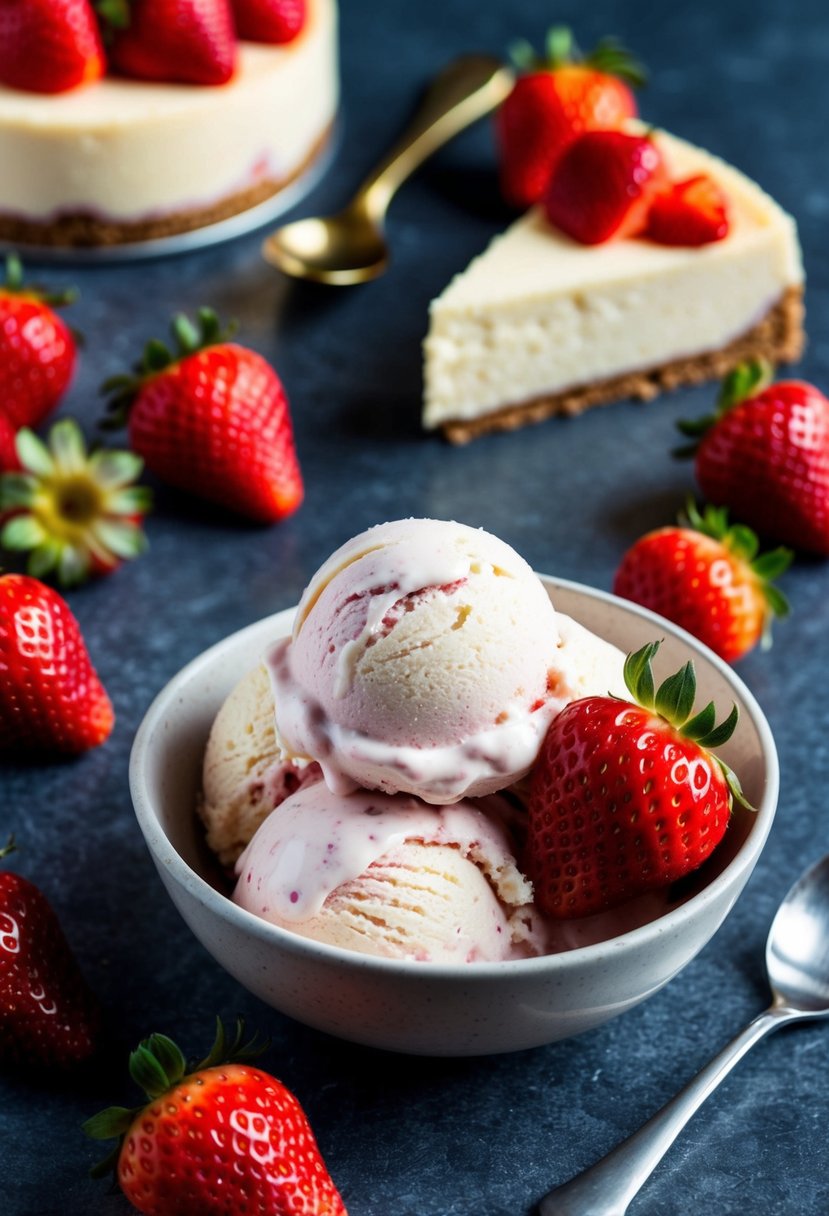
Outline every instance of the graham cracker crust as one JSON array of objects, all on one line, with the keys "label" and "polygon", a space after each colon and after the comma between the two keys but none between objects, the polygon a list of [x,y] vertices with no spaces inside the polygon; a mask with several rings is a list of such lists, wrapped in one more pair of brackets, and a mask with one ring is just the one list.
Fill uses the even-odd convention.
[{"label": "graham cracker crust", "polygon": [[448,421],[439,428],[452,444],[464,444],[484,434],[515,429],[540,422],[554,415],[576,415],[589,408],[628,398],[649,400],[661,393],[685,385],[695,385],[709,380],[722,378],[739,363],[754,358],[764,358],[774,365],[796,361],[801,355],[805,340],[803,325],[804,309],[802,286],[786,288],[781,298],[754,327],[722,349],[676,360],[648,370],[632,372],[520,403],[508,405],[477,419]]},{"label": "graham cracker crust", "polygon": [[330,140],[333,128],[331,123],[314,144],[305,159],[289,174],[278,179],[268,178],[205,207],[136,221],[113,221],[88,213],[73,213],[61,214],[46,222],[35,221],[16,216],[0,215],[0,240],[11,243],[20,243],[54,248],[61,247],[81,248],[108,246],[166,238],[209,226],[255,207],[289,186],[307,170],[321,154]]}]

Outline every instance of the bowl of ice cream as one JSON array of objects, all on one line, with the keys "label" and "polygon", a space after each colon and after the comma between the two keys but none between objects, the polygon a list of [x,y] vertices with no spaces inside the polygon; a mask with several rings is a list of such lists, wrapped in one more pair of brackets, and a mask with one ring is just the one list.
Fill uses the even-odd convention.
[{"label": "bowl of ice cream", "polygon": [[[223,967],[267,1004],[310,1026],[362,1044],[416,1054],[471,1055],[524,1049],[585,1031],[632,1007],[674,977],[716,932],[754,869],[774,817],[778,785],[776,750],[763,712],[736,673],[686,633],[644,609],[595,589],[532,573],[510,547],[471,528],[422,537],[410,520],[354,538],[319,569],[296,609],[257,622],[213,646],[173,678],[151,706],[134,742],[130,778],[137,819],[166,889],[194,934]],[[722,750],[754,810],[735,805],[725,837],[701,868],[683,880],[597,914],[553,923],[539,914],[520,858],[524,785],[550,721],[573,698],[609,692],[622,695],[621,656],[660,638],[660,664],[667,673],[693,659],[700,701],[739,709],[738,727]]]}]

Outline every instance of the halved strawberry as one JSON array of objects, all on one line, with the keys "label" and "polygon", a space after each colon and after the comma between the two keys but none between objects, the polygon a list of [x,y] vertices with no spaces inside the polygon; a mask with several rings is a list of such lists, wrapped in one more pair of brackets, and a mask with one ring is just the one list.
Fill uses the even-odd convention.
[{"label": "halved strawberry", "polygon": [[699,246],[724,239],[730,230],[727,198],[718,184],[708,175],[700,174],[672,184],[670,188],[657,194],[651,205],[643,235],[648,239],[661,244],[679,246]]}]

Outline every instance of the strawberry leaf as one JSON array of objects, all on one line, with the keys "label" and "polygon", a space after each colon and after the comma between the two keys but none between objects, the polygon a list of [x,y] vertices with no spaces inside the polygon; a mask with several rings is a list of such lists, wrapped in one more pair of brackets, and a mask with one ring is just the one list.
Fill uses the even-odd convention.
[{"label": "strawberry leaf", "polygon": [[753,561],[753,569],[761,578],[770,580],[776,578],[787,570],[791,564],[794,554],[792,550],[782,547],[778,547],[759,556]]},{"label": "strawberry leaf", "polygon": [[129,1060],[129,1071],[133,1080],[146,1094],[151,1099],[158,1097],[164,1093],[169,1087],[168,1077],[164,1067],[149,1046],[149,1040],[144,1040],[131,1054]]},{"label": "strawberry leaf", "polygon": [[691,714],[696,693],[696,679],[693,663],[689,660],[673,675],[669,677],[660,685],[655,698],[655,710],[676,728],[681,728]]},{"label": "strawberry leaf", "polygon": [[654,681],[651,663],[660,646],[660,641],[647,644],[638,651],[628,655],[624,665],[624,677],[626,686],[638,704],[647,709],[654,709]]},{"label": "strawberry leaf", "polygon": [[729,715],[720,725],[715,727],[706,734],[697,738],[697,742],[707,749],[713,749],[725,743],[732,735],[739,719],[739,708],[734,704]]},{"label": "strawberry leaf", "polygon": [[685,722],[682,732],[686,737],[696,740],[706,736],[714,729],[716,722],[716,711],[714,702],[710,701],[699,713]]},{"label": "strawberry leaf", "polygon": [[717,403],[717,415],[721,416],[738,404],[756,395],[771,383],[773,376],[773,368],[766,360],[758,359],[740,364],[726,376],[722,383]]},{"label": "strawberry leaf", "polygon": [[135,1110],[117,1106],[113,1106],[97,1113],[82,1124],[82,1129],[90,1138],[99,1140],[116,1138],[124,1135],[129,1128],[135,1115]]}]

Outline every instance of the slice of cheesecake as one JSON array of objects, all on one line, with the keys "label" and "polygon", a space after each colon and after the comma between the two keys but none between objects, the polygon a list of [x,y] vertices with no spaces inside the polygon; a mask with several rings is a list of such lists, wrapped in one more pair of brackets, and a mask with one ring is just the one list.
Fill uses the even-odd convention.
[{"label": "slice of cheesecake", "polygon": [[423,422],[428,429],[440,428],[452,442],[463,443],[483,433],[513,428],[627,397],[648,399],[666,389],[720,377],[744,359],[763,357],[775,364],[797,360],[803,347],[803,272],[795,222],[749,178],[704,151],[659,130],[653,135],[675,181],[703,173],[713,177],[729,199],[730,229],[726,238],[700,247],[670,247],[639,239],[624,239],[593,246],[580,245],[551,227],[540,208],[533,208],[493,242],[431,305],[429,331],[425,344],[425,400]]}]

